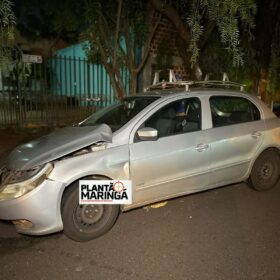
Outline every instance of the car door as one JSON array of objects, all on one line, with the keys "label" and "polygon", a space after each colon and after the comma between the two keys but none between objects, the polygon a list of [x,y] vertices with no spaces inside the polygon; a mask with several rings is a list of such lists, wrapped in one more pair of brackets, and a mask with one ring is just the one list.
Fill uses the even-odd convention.
[{"label": "car door", "polygon": [[205,143],[205,133],[201,128],[201,103],[199,98],[189,98],[187,99],[181,99],[170,103],[160,108],[150,117],[143,121],[140,127],[152,127],[158,130],[159,135],[157,141],[140,141],[135,138],[133,143],[130,144],[130,170],[131,178],[134,190],[133,200],[135,204],[142,204],[193,192],[200,190],[209,184],[210,177],[209,173],[210,153],[210,147]]},{"label": "car door", "polygon": [[213,128],[208,130],[207,137],[207,142],[211,144],[212,155],[211,158],[211,174],[210,185],[219,185],[234,181],[242,180],[248,171],[251,160],[257,152],[263,140],[263,132],[265,128],[264,123],[261,119],[261,115],[259,109],[249,100],[247,98],[235,96],[212,96],[209,100],[211,108]]}]

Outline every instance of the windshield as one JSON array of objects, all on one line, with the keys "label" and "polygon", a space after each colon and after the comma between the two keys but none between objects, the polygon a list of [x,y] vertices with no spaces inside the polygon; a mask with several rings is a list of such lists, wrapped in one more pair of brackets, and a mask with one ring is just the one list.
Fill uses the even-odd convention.
[{"label": "windshield", "polygon": [[124,125],[146,107],[160,97],[129,97],[114,105],[112,105],[94,114],[81,123],[80,126],[93,126],[99,124],[107,124],[111,128],[112,132],[116,131]]}]

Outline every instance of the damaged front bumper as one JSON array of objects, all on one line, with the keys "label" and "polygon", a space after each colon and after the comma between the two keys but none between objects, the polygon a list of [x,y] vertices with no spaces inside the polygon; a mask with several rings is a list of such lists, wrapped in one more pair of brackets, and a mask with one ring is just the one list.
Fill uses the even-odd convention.
[{"label": "damaged front bumper", "polygon": [[63,225],[61,217],[61,200],[64,188],[64,184],[53,180],[45,179],[38,187],[26,194],[18,198],[0,201],[0,219],[13,221],[15,225],[16,229],[19,233],[34,235],[40,235],[47,234],[63,230]]}]

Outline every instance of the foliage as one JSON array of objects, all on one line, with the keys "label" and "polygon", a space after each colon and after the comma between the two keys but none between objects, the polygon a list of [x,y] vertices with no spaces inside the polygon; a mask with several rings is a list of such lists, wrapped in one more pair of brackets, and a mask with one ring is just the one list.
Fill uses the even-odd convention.
[{"label": "foliage", "polygon": [[[114,44],[114,40],[116,20],[115,16],[117,8],[117,2],[113,3],[109,1],[104,2],[102,1],[87,1],[85,8],[85,17],[87,21],[88,28],[86,33],[88,38],[93,38],[94,40],[89,39],[89,45],[85,45],[85,49],[87,52],[87,56],[89,60],[93,63],[103,63],[102,59],[101,52],[104,52],[104,62],[108,63],[112,63],[112,53]],[[106,10],[106,14],[102,12]],[[117,62],[121,63],[121,59]],[[106,41],[104,39],[106,35]]]},{"label": "foliage", "polygon": [[[17,0],[16,5],[17,14],[21,19],[18,27],[23,34],[30,38],[61,38],[71,42],[77,41],[80,36],[84,39],[88,39],[89,43],[85,47],[88,59],[94,63],[101,63],[105,67],[117,96],[123,96],[124,85],[122,83],[122,69],[127,68],[131,80],[130,91],[133,95],[136,90],[137,77],[143,68],[149,54],[150,44],[162,16],[166,15],[173,23],[180,22],[174,25],[179,35],[182,31],[185,33],[183,49],[187,54],[184,60],[185,64],[196,64],[199,60],[202,38],[208,41],[207,28],[207,24],[213,22],[219,35],[219,40],[228,51],[232,54],[234,66],[242,65],[246,49],[242,50],[240,41],[242,36],[240,30],[244,29],[248,31],[250,38],[250,31],[254,26],[254,17],[256,10],[255,0],[178,0],[174,1],[158,0],[138,0],[134,1],[124,0],[82,0],[78,1],[72,0],[59,1],[55,0],[42,1],[38,0]],[[170,62],[165,59],[171,57],[164,55],[164,45],[159,51],[159,62],[166,64]],[[158,11],[159,21],[150,23],[151,7]]]},{"label": "foliage", "polygon": [[252,41],[246,41],[246,38],[241,38],[240,42],[240,46],[244,51],[244,56],[246,60],[244,64],[238,67],[234,66],[232,63],[232,57],[229,55],[227,50],[221,46],[218,36],[217,32],[214,32],[208,41],[206,46],[201,52],[200,61],[200,65],[203,66],[203,73],[209,73],[211,79],[216,79],[221,80],[223,72],[226,72],[231,80],[241,83],[246,85],[246,91],[254,91],[254,85],[256,77],[259,75],[260,67],[258,60],[258,53],[254,47]]},{"label": "foliage", "polygon": [[[160,14],[164,14],[171,20],[184,41],[186,47],[191,55],[186,57],[183,62],[187,63],[190,61],[193,67],[198,62],[200,53],[200,43],[202,39],[208,41],[212,30],[207,34],[207,25],[216,26],[215,32],[220,36],[215,38],[223,45],[226,52],[222,49],[221,52],[226,59],[224,61],[229,61],[228,53],[231,53],[232,61],[228,63],[233,65],[234,70],[237,74],[236,66],[244,66],[244,61],[243,57],[253,50],[251,48],[242,50],[241,45],[241,40],[244,35],[239,30],[244,30],[249,37],[252,38],[251,29],[254,28],[254,18],[256,11],[256,5],[254,0],[227,0],[223,1],[217,0],[180,0],[167,2],[162,0],[150,0],[149,2]],[[131,75],[135,74],[139,58],[136,54],[137,50],[144,46],[150,33],[149,28],[147,2],[143,0],[139,0],[132,2],[127,0],[123,0],[119,30],[117,27],[118,22],[117,17],[118,4],[122,0],[116,1],[109,0],[105,2],[100,1],[87,1],[86,13],[86,17],[89,23],[89,33],[91,37],[90,46],[88,49],[88,56],[92,62],[100,62],[105,66],[107,70],[111,70],[113,78],[117,75],[116,70],[116,65],[119,67],[127,67]],[[167,62],[162,59],[165,57],[159,45],[158,63],[161,64]],[[237,73],[245,72],[249,69],[245,67]],[[121,79],[117,76],[117,82],[119,83]],[[118,44],[114,45],[117,39]],[[250,54],[253,58],[255,54]],[[186,21],[182,22],[185,17]]]},{"label": "foliage", "polygon": [[[129,71],[130,81],[130,94],[136,94],[137,75],[141,71],[148,56],[152,32],[149,31],[148,13],[147,6],[147,2],[143,0],[138,0],[133,2],[128,0],[121,0],[117,1],[111,0],[106,1],[98,0],[93,1],[87,0],[85,7],[85,17],[87,21],[87,38],[89,38],[89,44],[86,48],[88,59],[93,63],[100,63],[104,66],[108,73],[117,98],[122,98],[125,94],[122,73],[122,69],[125,68]],[[142,54],[139,52],[143,48]]]},{"label": "foliage", "polygon": [[63,39],[71,43],[77,41],[80,30],[84,20],[81,14],[82,14],[84,1],[67,0],[63,1],[51,0],[46,1],[36,0],[17,0],[15,8],[17,17],[20,18],[17,27],[21,33],[23,35],[29,39],[34,40],[45,38],[53,39],[58,38]]},{"label": "foliage", "polygon": [[[114,46],[114,44],[116,37],[117,13],[116,12],[118,8],[118,1],[104,1],[100,0],[90,1],[90,0],[86,2],[85,11],[85,16],[87,20],[88,29],[87,32],[90,36],[88,36],[95,39],[90,41],[90,48],[88,48],[88,55],[92,62],[96,63],[100,62],[102,52],[104,51],[107,64],[108,63],[113,63],[113,59],[114,47],[117,47],[117,59],[122,67],[127,59],[127,53],[130,47],[134,55],[137,49],[142,47],[147,37],[148,30],[148,26],[146,8],[143,1],[123,1],[123,5],[122,9],[119,29],[117,37],[117,46]],[[129,42],[125,39],[130,39]],[[102,40],[106,37],[106,40]]]},{"label": "foliage", "polygon": [[273,100],[276,94],[280,89],[280,24],[279,22],[275,29],[274,36],[271,48],[271,61],[269,66],[268,79],[268,91],[271,95],[272,99]]},{"label": "foliage", "polygon": [[14,13],[12,9],[12,3],[8,0],[0,0],[0,22],[1,34],[1,38],[2,42],[9,42],[13,41],[14,37],[14,26],[16,22],[16,19]]},{"label": "foliage", "polygon": [[14,27],[16,23],[16,19],[14,13],[12,9],[12,3],[8,0],[0,0],[0,70],[5,74],[8,70],[8,66],[10,62],[12,59],[12,46],[14,38]]},{"label": "foliage", "polygon": [[227,50],[233,57],[233,65],[238,66],[243,65],[244,62],[243,58],[244,54],[240,47],[240,25],[249,32],[249,37],[251,37],[251,29],[254,28],[254,18],[256,11],[256,4],[254,0],[227,0],[223,1],[217,0],[193,0],[191,11],[187,19],[187,22],[190,28],[191,34],[191,39],[189,49],[192,53],[191,60],[192,65],[198,62],[199,50],[198,43],[204,30],[204,23],[206,18],[216,23],[217,29],[220,36],[220,40]]}]

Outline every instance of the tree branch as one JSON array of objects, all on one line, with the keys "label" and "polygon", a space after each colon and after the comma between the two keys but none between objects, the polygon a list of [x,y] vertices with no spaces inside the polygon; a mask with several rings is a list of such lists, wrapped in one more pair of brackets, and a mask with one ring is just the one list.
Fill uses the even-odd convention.
[{"label": "tree branch", "polygon": [[151,3],[156,10],[161,13],[167,16],[169,19],[174,25],[177,31],[180,36],[185,42],[187,44],[189,44],[190,40],[190,31],[187,25],[181,18],[177,11],[176,11],[172,5],[168,4],[161,0],[150,0]]},{"label": "tree branch", "polygon": [[[112,61],[112,57],[113,51],[108,35],[109,37],[109,32],[107,24],[104,19],[103,22],[100,22],[100,20],[97,24],[99,29],[99,33],[101,41],[104,46],[101,46],[101,48],[105,48],[103,47],[106,46],[106,49],[109,50],[110,56],[111,61]],[[107,30],[104,30],[104,26],[105,28]]]},{"label": "tree branch", "polygon": [[101,63],[105,68],[110,78],[111,84],[114,90],[113,91],[116,98],[119,99],[119,94],[120,90],[116,82],[115,77],[114,69],[110,63],[106,63],[107,57],[103,47],[99,40],[96,40],[96,36],[93,35],[96,33],[90,33],[90,36],[97,45],[98,43],[98,48],[100,52]]},{"label": "tree branch", "polygon": [[128,66],[131,71],[133,71],[133,65],[134,57],[133,50],[131,44],[131,37],[129,31],[129,26],[128,19],[129,18],[125,17],[124,22],[124,34],[127,50],[127,58]]},{"label": "tree branch", "polygon": [[214,29],[215,25],[215,22],[212,20],[208,20],[205,25],[204,27],[204,31],[198,43],[198,48],[202,50],[204,47],[211,34]]},{"label": "tree branch", "polygon": [[141,62],[135,70],[136,73],[139,73],[141,71],[145,64],[149,54],[151,42],[153,38],[161,20],[162,16],[162,14],[160,14],[149,36],[149,37],[146,42],[144,48],[144,55]]},{"label": "tree branch", "polygon": [[116,61],[118,46],[118,40],[120,25],[120,21],[122,5],[122,0],[119,0],[118,3],[118,9],[117,16],[116,27],[115,40],[114,47],[113,62],[113,66],[115,69],[116,65]]}]

